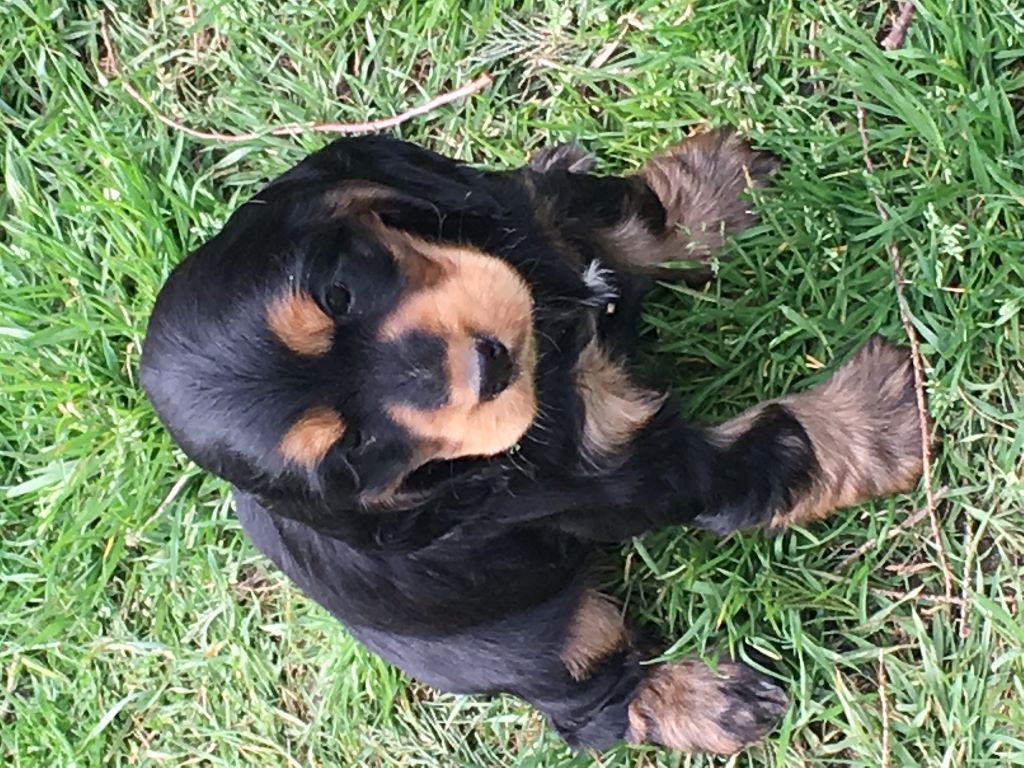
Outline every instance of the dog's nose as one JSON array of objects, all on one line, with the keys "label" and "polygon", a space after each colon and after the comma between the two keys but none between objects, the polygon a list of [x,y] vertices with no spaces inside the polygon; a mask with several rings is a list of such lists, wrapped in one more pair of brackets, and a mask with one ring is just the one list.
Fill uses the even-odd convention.
[{"label": "dog's nose", "polygon": [[476,349],[480,365],[480,397],[484,402],[496,397],[510,385],[515,373],[515,366],[509,351],[505,345],[491,337],[481,337],[476,340]]}]

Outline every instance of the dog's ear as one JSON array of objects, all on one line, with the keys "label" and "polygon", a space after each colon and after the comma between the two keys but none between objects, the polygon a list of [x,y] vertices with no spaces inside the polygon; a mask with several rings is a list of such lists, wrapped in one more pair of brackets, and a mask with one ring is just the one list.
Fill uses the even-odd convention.
[{"label": "dog's ear", "polygon": [[397,206],[420,213],[429,212],[439,215],[456,212],[465,214],[493,212],[499,204],[486,181],[491,175],[426,149],[384,136],[339,138],[266,185],[254,199],[266,202],[295,190],[303,190],[307,195],[311,188],[322,187],[328,199],[343,202],[353,213],[370,210],[380,213],[388,213]]}]

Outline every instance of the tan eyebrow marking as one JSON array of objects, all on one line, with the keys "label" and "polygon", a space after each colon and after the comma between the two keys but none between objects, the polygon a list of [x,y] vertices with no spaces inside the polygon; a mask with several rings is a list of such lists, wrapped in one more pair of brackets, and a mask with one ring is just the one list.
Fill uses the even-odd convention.
[{"label": "tan eyebrow marking", "polygon": [[289,290],[270,302],[267,308],[267,324],[274,335],[289,349],[297,354],[305,356],[317,356],[323,354],[329,350],[333,341],[334,322],[308,293]]},{"label": "tan eyebrow marking", "polygon": [[333,444],[342,437],[346,429],[346,425],[339,415],[331,409],[323,406],[314,406],[303,413],[299,418],[287,431],[278,443],[278,450],[285,460],[309,469],[316,465],[324,456]]}]

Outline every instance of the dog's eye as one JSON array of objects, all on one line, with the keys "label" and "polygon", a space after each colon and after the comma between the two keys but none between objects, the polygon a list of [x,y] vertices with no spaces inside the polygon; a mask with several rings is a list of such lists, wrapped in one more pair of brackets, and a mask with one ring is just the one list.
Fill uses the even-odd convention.
[{"label": "dog's eye", "polygon": [[338,442],[337,446],[345,450],[355,450],[359,448],[366,442],[372,442],[372,438],[368,441],[364,439],[363,433],[358,429],[353,427],[349,427]]},{"label": "dog's eye", "polygon": [[342,283],[338,282],[330,286],[325,293],[324,300],[326,307],[334,317],[340,317],[346,315],[350,311],[352,304],[352,294],[348,287]]}]

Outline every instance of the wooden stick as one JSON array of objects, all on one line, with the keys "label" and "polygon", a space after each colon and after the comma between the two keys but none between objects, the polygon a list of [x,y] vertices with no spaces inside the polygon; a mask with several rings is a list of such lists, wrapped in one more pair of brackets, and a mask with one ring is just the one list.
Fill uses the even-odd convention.
[{"label": "wooden stick", "polygon": [[[488,87],[493,79],[489,73],[483,73],[471,81],[398,114],[367,121],[349,123],[335,122],[320,122],[308,124],[294,123],[270,128],[261,132],[229,133],[195,129],[162,113],[130,83],[122,78],[121,85],[122,89],[163,124],[194,138],[229,143],[247,142],[266,136],[289,136],[310,132],[340,134],[345,135],[376,132],[397,126],[412,119],[429,113],[444,105],[464,98]],[[123,78],[115,48],[110,37],[105,13],[100,14],[101,37],[106,48],[106,60],[111,74]]]},{"label": "wooden stick", "polygon": [[[915,525],[929,513],[926,505],[919,508],[887,532],[883,541],[891,540]],[[879,545],[880,541],[876,539],[870,539],[856,549],[839,564],[839,568],[843,569],[858,559],[864,554]],[[948,489],[947,487],[941,487],[935,494],[936,501],[942,498]]]},{"label": "wooden stick", "polygon": [[911,22],[915,11],[914,3],[909,1],[902,4],[898,17],[890,31],[880,43],[881,47],[888,51],[896,50],[902,46]]},{"label": "wooden stick", "polygon": [[[911,321],[904,288],[906,282],[898,247],[891,239],[886,247],[894,277],[895,288],[901,321],[910,343],[922,449],[923,475],[927,511],[944,581],[944,593],[947,600],[951,599],[953,594],[953,578],[939,528],[932,482],[930,440],[924,386],[924,366],[918,337]],[[875,167],[870,157],[864,109],[859,103],[857,109],[858,128],[864,150],[864,162],[869,174],[874,174]],[[891,220],[888,212],[877,193],[871,192],[880,218],[884,221]]]}]

